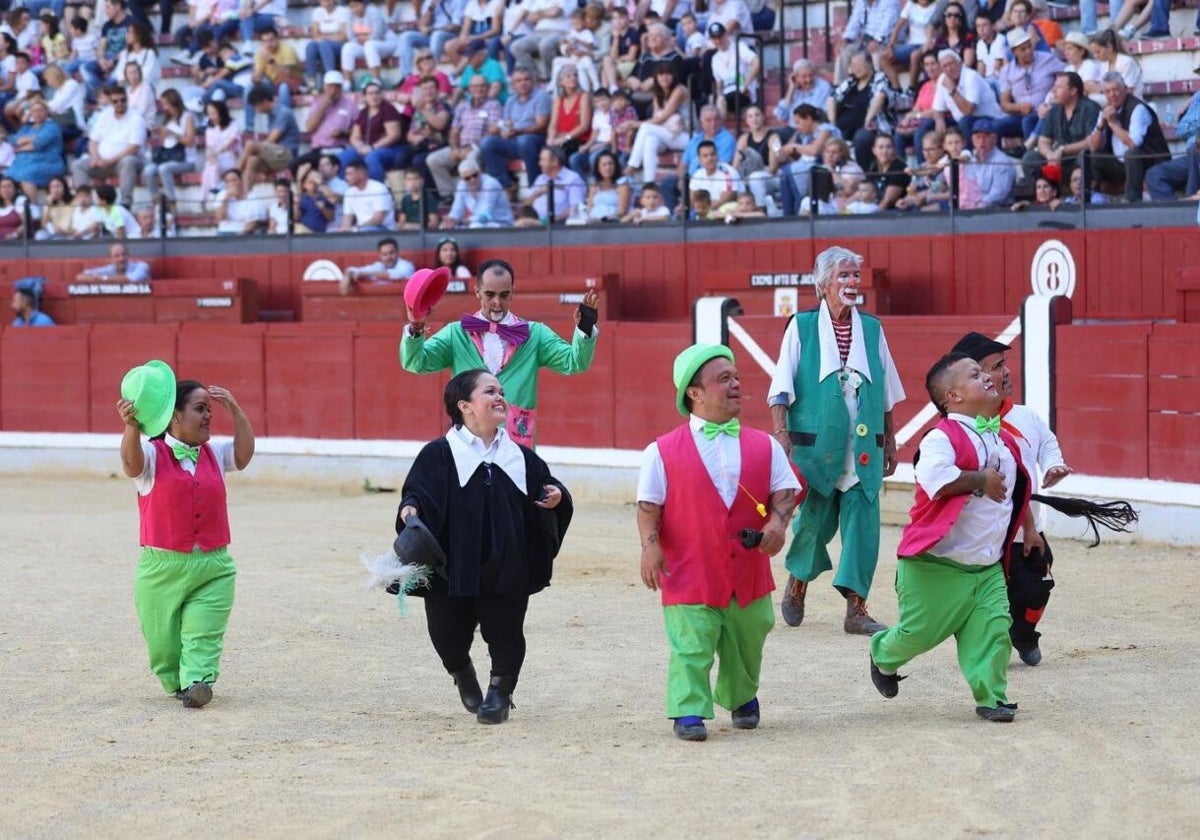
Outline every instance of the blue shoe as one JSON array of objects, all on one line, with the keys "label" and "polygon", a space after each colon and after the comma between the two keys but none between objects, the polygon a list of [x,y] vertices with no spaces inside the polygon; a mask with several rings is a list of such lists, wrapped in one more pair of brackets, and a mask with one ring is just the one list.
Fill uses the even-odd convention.
[{"label": "blue shoe", "polygon": [[673,727],[674,734],[681,740],[690,741],[705,741],[707,737],[707,731],[703,719],[698,716],[686,716],[675,719]]},{"label": "blue shoe", "polygon": [[751,730],[758,727],[760,720],[760,714],[759,703],[756,697],[732,711],[732,724],[733,728],[738,729]]}]

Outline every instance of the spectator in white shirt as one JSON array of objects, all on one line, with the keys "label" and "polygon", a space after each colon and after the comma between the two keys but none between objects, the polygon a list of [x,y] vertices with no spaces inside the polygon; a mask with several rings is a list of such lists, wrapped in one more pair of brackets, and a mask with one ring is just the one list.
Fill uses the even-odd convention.
[{"label": "spectator in white shirt", "polygon": [[348,294],[355,282],[363,281],[385,283],[397,282],[409,279],[416,270],[413,263],[401,257],[396,239],[388,236],[377,243],[378,260],[365,266],[348,268],[340,282],[341,294]]},{"label": "spectator in white shirt", "polygon": [[918,146],[926,130],[933,127],[940,133],[944,134],[948,124],[947,117],[962,130],[964,137],[973,137],[972,124],[978,119],[1000,120],[1003,115],[994,89],[975,70],[964,66],[958,54],[950,49],[942,49],[937,56],[942,71],[932,108],[934,112],[932,127],[926,120],[918,130],[915,138]]},{"label": "spectator in white shirt", "polygon": [[218,201],[215,212],[218,223],[217,232],[219,236],[249,235],[264,225],[267,219],[267,211],[262,200],[249,197],[245,194],[240,173],[236,170],[230,169],[223,176],[225,189]]},{"label": "spectator in white shirt", "polygon": [[714,86],[715,102],[721,110],[722,118],[727,114],[734,113],[756,101],[760,62],[756,53],[746,42],[737,40],[720,22],[709,23],[708,32],[715,49],[711,59],[711,70]]},{"label": "spectator in white shirt", "polygon": [[369,179],[365,162],[357,161],[347,165],[345,175],[348,186],[342,204],[343,216],[341,230],[346,231],[366,232],[371,231],[385,231],[394,229],[395,219],[395,210],[393,198],[387,188],[383,183]]},{"label": "spectator in white shirt", "polygon": [[706,140],[701,142],[697,148],[697,154],[700,165],[689,177],[689,190],[707,190],[715,207],[719,210],[724,205],[736,201],[738,194],[744,190],[744,184],[738,172],[729,164],[720,162],[715,143]]},{"label": "spectator in white shirt", "polygon": [[101,113],[89,135],[88,153],[78,158],[71,167],[75,185],[89,185],[92,178],[106,178],[118,175],[120,189],[120,202],[128,206],[132,203],[134,189],[144,164],[141,154],[147,139],[147,127],[141,115],[129,110],[127,93],[123,87],[115,86],[108,89],[108,98],[112,108]]}]

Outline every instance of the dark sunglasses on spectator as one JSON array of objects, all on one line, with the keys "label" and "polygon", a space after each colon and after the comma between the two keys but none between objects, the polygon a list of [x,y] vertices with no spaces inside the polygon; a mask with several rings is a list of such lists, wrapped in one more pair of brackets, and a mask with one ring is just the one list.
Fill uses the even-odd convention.
[{"label": "dark sunglasses on spectator", "polygon": [[944,17],[947,18],[963,19],[964,16],[961,14],[952,12],[944,13]]},{"label": "dark sunglasses on spectator", "polygon": [[468,181],[477,179],[480,174],[476,172],[463,176],[463,179]]}]

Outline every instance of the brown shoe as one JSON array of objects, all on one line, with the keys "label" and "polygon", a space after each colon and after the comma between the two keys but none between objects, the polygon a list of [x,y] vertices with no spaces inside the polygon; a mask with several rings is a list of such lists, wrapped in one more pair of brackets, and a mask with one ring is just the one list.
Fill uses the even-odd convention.
[{"label": "brown shoe", "polygon": [[848,634],[853,634],[870,636],[887,629],[887,626],[874,620],[867,612],[865,599],[853,592],[847,596],[847,607],[843,630]]},{"label": "brown shoe", "polygon": [[793,627],[799,626],[802,622],[804,617],[804,605],[808,582],[799,580],[789,574],[781,602],[781,614],[786,624]]}]

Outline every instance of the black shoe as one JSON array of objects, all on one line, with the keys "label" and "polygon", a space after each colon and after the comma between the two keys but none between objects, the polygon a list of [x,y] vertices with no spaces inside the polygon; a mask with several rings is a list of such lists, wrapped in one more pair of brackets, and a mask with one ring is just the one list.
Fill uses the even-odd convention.
[{"label": "black shoe", "polygon": [[977,706],[975,710],[977,715],[986,720],[993,722],[1012,722],[1015,718],[1017,710],[1017,704],[1013,703],[999,703],[996,708],[981,706]]},{"label": "black shoe", "polygon": [[758,699],[754,698],[736,709],[732,710],[732,724],[733,728],[738,729],[751,730],[757,728],[760,722],[760,709]]},{"label": "black shoe", "polygon": [[202,707],[210,702],[213,696],[211,686],[208,682],[196,681],[188,689],[179,691],[176,696],[182,695],[180,698],[184,707],[189,708],[198,708]]},{"label": "black shoe", "polygon": [[489,688],[486,696],[476,710],[477,721],[482,724],[499,724],[508,721],[510,709],[515,707],[512,702],[511,694],[515,684],[515,680],[511,678],[493,676],[490,681]]},{"label": "black shoe", "polygon": [[674,733],[679,739],[687,741],[705,741],[707,737],[707,731],[703,719],[697,716],[688,716],[675,719],[673,726]]},{"label": "black shoe", "polygon": [[1018,649],[1018,654],[1022,662],[1028,666],[1036,666],[1042,661],[1042,655],[1039,647],[1035,646],[1028,649]]},{"label": "black shoe", "polygon": [[478,711],[484,699],[482,691],[472,662],[468,660],[467,666],[459,671],[450,673],[458,689],[462,704],[468,712],[474,713]]},{"label": "black shoe", "polygon": [[873,683],[881,695],[886,698],[893,698],[898,695],[899,681],[907,678],[894,673],[890,675],[882,673],[876,664],[871,659],[870,666],[870,675]]}]

